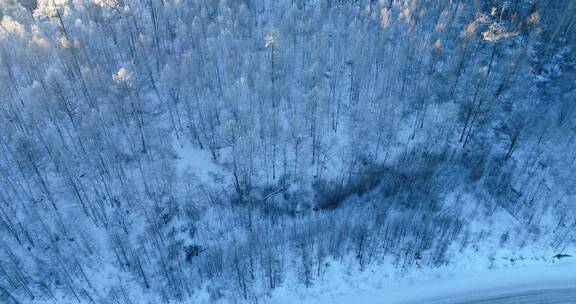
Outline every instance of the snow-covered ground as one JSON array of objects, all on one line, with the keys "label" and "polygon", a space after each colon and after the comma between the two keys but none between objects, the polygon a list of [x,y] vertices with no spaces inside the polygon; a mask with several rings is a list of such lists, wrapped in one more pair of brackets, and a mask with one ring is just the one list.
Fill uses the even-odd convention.
[{"label": "snow-covered ground", "polygon": [[518,292],[542,289],[563,288],[576,288],[576,262],[559,262],[554,264],[530,265],[511,267],[494,270],[455,272],[446,277],[434,278],[412,279],[406,282],[388,285],[381,289],[354,295],[339,298],[331,303],[350,303],[354,301],[362,303],[429,303],[433,300],[450,299],[465,299],[470,297],[485,296],[514,291]]},{"label": "snow-covered ground", "polygon": [[369,269],[361,274],[357,274],[346,278],[342,276],[348,270],[337,267],[333,267],[327,274],[326,281],[310,289],[288,290],[279,290],[273,294],[272,303],[282,304],[286,303],[317,304],[323,303],[342,304],[354,303],[371,304],[398,304],[443,302],[447,300],[466,303],[467,300],[493,296],[503,294],[529,292],[540,290],[557,290],[576,289],[576,260],[572,258],[566,258],[562,260],[526,260],[514,265],[507,263],[498,268],[482,270],[480,265],[471,265],[467,268],[452,266],[447,268],[429,269],[416,269],[404,275],[394,276],[397,272],[389,270],[390,266],[381,265],[376,267],[382,269]]},{"label": "snow-covered ground", "polygon": [[176,166],[178,170],[178,175],[181,176],[187,170],[194,173],[195,177],[199,179],[201,183],[208,184],[212,184],[214,181],[215,175],[224,175],[223,168],[215,163],[210,153],[207,149],[202,150],[188,142],[179,143],[174,139],[174,145],[175,151],[178,156]]}]

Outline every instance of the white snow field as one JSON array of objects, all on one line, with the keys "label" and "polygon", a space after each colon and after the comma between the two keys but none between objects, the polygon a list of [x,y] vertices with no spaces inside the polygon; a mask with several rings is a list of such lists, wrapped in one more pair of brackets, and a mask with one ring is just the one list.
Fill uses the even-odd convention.
[{"label": "white snow field", "polygon": [[[450,270],[443,269],[429,270],[417,270],[405,276],[394,278],[392,274],[380,278],[377,271],[373,270],[362,276],[354,276],[359,280],[352,283],[337,276],[327,280],[328,283],[314,290],[285,291],[275,294],[273,303],[325,304],[323,303],[340,304],[414,304],[418,303],[439,304],[482,303],[576,303],[576,261],[568,259],[563,261],[545,262],[528,262],[522,265],[509,266],[496,269],[479,270],[473,268],[460,270],[455,267]],[[291,291],[300,295],[290,295]]]}]

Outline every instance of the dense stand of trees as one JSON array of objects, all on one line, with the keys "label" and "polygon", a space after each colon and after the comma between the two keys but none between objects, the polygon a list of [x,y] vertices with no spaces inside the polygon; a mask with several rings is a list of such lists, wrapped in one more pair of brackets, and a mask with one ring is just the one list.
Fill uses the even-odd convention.
[{"label": "dense stand of trees", "polygon": [[[332,261],[363,269],[377,263],[390,262],[399,269],[414,266],[441,267],[464,250],[492,240],[513,250],[536,244],[561,252],[575,243],[576,93],[575,88],[576,6],[573,1],[513,0],[475,1],[445,0],[267,1],[17,0],[0,0],[0,298],[0,302],[15,303],[146,303],[185,301],[207,289],[213,300],[221,298],[260,303],[270,291],[295,280],[307,288],[320,281]],[[224,173],[209,182],[182,168],[183,146],[206,151]]]}]

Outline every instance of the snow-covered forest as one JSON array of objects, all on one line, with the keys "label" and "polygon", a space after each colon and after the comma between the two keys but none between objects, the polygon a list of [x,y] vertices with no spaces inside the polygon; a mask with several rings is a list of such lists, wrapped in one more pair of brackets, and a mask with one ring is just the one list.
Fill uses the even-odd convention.
[{"label": "snow-covered forest", "polygon": [[322,283],[325,273],[338,264],[361,272],[369,266],[387,263],[400,273],[415,268],[444,268],[470,251],[483,260],[500,259],[499,250],[562,253],[576,248],[576,1],[565,0],[107,0],[0,0],[0,303],[197,303],[202,296],[208,302],[237,303],[268,303],[274,290],[288,286],[306,289]]}]

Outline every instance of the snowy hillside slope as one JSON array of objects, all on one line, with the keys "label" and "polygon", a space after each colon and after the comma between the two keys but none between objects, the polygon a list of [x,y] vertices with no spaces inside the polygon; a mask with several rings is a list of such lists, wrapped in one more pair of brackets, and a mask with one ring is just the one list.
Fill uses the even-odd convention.
[{"label": "snowy hillside slope", "polygon": [[433,287],[429,279],[453,273],[550,263],[550,257],[560,254],[576,255],[576,101],[576,4],[572,1],[499,0],[489,1],[431,0],[328,1],[132,0],[0,0],[0,173],[0,303],[291,303],[350,299],[365,291],[379,297],[379,289],[413,280]]}]

